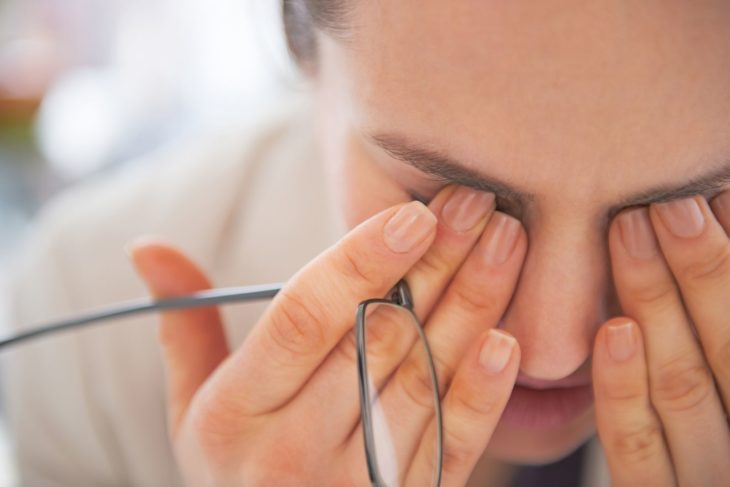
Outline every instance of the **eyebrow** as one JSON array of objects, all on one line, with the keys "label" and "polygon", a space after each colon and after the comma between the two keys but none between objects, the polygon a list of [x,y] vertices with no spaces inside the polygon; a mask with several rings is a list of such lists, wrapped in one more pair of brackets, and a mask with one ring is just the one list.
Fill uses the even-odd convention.
[{"label": "eyebrow", "polygon": [[[480,173],[440,151],[412,144],[400,136],[389,134],[372,134],[370,139],[394,158],[410,165],[417,169],[446,183],[467,186],[482,191],[494,193],[496,197],[514,204],[523,204],[534,201],[535,195],[529,192],[523,191],[500,180]],[[622,198],[614,205],[610,207],[608,213],[611,217],[623,209],[629,207],[642,206],[684,198],[699,194],[706,197],[721,190],[730,183],[730,159],[718,168],[694,178],[680,185],[662,185]]]}]

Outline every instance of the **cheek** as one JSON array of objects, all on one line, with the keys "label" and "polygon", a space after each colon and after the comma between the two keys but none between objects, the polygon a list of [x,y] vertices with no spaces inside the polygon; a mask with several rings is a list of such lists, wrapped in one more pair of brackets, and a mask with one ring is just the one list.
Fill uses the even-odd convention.
[{"label": "cheek", "polygon": [[382,210],[399,203],[410,200],[409,194],[388,174],[368,156],[352,135],[343,134],[339,137],[325,137],[324,148],[328,179],[340,218],[349,229]]}]

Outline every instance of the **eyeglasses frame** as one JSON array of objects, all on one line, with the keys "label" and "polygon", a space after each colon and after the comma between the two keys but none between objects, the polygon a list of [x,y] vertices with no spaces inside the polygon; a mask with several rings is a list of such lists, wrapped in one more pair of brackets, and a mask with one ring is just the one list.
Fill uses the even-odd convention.
[{"label": "eyeglasses frame", "polygon": [[439,487],[441,483],[443,459],[443,431],[441,405],[437,376],[429,344],[420,321],[413,311],[413,301],[410,289],[405,279],[401,279],[392,290],[386,299],[378,298],[365,300],[359,303],[356,316],[356,335],[360,405],[363,434],[369,478],[374,487],[387,487],[378,468],[370,400],[370,389],[367,372],[367,367],[365,329],[366,310],[369,305],[376,304],[385,304],[399,306],[410,313],[415,322],[419,337],[425,349],[429,370],[434,387],[434,401],[437,439],[435,487]]}]

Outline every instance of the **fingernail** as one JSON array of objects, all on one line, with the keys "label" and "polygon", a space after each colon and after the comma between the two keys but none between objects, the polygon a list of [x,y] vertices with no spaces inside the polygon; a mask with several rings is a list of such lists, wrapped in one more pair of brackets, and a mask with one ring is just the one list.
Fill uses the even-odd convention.
[{"label": "fingernail", "polygon": [[633,356],[635,349],[635,341],[633,329],[634,325],[633,322],[628,321],[619,325],[609,325],[607,328],[607,346],[610,357],[617,362],[622,362],[627,360]]},{"label": "fingernail", "polygon": [[618,217],[620,228],[621,239],[625,248],[631,257],[638,259],[648,259],[658,255],[658,246],[649,217],[647,208],[638,208],[621,213]]},{"label": "fingernail", "polygon": [[493,214],[489,222],[482,238],[484,239],[484,256],[487,262],[492,265],[500,265],[507,261],[514,249],[520,229],[520,224],[517,220],[502,213],[497,212]]},{"label": "fingernail", "polygon": [[480,220],[485,217],[487,213],[492,206],[495,198],[494,194],[476,190],[469,187],[459,186],[451,195],[442,209],[441,213],[445,223],[451,228],[456,231],[461,232],[467,231],[475,227]]},{"label": "fingernail", "polygon": [[660,217],[665,225],[671,233],[678,237],[689,238],[696,237],[702,233],[704,226],[704,216],[697,202],[694,198],[685,198],[685,199],[656,204]]},{"label": "fingernail", "polygon": [[479,359],[480,364],[489,374],[497,374],[504,370],[510,358],[516,343],[514,337],[492,328],[488,333],[487,337],[480,350]]},{"label": "fingernail", "polygon": [[408,252],[414,248],[426,238],[434,229],[436,222],[436,218],[431,211],[418,201],[414,201],[401,207],[398,211],[386,224],[384,228],[384,239],[386,244],[393,252],[400,253],[404,253]]}]

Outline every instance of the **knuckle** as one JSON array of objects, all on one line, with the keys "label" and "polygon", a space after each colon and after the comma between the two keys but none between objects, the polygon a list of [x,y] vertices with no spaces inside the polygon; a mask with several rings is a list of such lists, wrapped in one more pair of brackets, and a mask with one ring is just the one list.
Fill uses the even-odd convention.
[{"label": "knuckle", "polygon": [[686,278],[690,281],[704,282],[711,281],[709,282],[727,281],[730,275],[730,243],[726,242],[722,245],[704,252],[697,252],[693,255],[697,257],[686,265],[682,271]]},{"label": "knuckle", "polygon": [[345,361],[350,362],[357,362],[358,353],[358,349],[356,333],[354,329],[346,334],[343,338],[340,344],[337,348],[337,351]]},{"label": "knuckle", "polygon": [[629,405],[648,400],[648,394],[645,387],[642,387],[638,384],[628,383],[626,381],[617,380],[605,385],[603,389],[603,393],[606,399],[611,402],[617,404],[624,404]]},{"label": "knuckle", "polygon": [[368,358],[377,360],[386,359],[390,360],[402,358],[404,354],[419,338],[416,328],[418,324],[414,322],[409,311],[393,306],[388,305],[380,307],[371,314],[366,321],[365,332]]},{"label": "knuckle", "polygon": [[209,393],[203,393],[196,401],[194,413],[189,416],[190,426],[192,433],[196,440],[201,452],[208,461],[219,467],[226,467],[229,459],[228,452],[234,451],[237,444],[241,437],[243,432],[239,426],[241,422],[241,413],[227,394]]},{"label": "knuckle", "polygon": [[445,397],[446,389],[450,383],[455,373],[455,367],[442,358],[436,351],[432,351],[432,358],[439,390],[439,398],[442,399]]},{"label": "knuckle", "polygon": [[408,399],[418,407],[429,410],[434,410],[435,406],[434,386],[430,372],[426,364],[421,357],[410,355],[402,364],[398,375],[400,386]]},{"label": "knuckle", "polygon": [[640,282],[635,282],[630,285],[631,289],[631,296],[633,301],[640,305],[654,305],[664,303],[671,303],[675,298],[677,292],[674,283],[668,279],[663,279],[659,280],[643,280]]},{"label": "knuckle", "polygon": [[485,394],[480,392],[461,383],[457,386],[455,382],[451,392],[453,394],[451,403],[452,415],[467,421],[474,422],[483,421],[484,416],[490,416],[497,412],[498,402],[495,394]]},{"label": "knuckle", "polygon": [[468,440],[457,433],[452,431],[445,431],[444,435],[443,460],[442,468],[445,473],[459,473],[467,466],[471,465],[476,457],[479,453],[476,448],[470,445]]},{"label": "knuckle", "polygon": [[346,282],[352,281],[359,282],[364,282],[379,286],[384,283],[382,265],[378,265],[377,261],[372,255],[368,255],[361,249],[356,244],[340,244],[340,252],[337,252],[338,260],[338,267]]},{"label": "knuckle", "polygon": [[652,388],[653,400],[667,409],[674,412],[681,412],[694,410],[710,398],[713,390],[713,380],[705,365],[690,359],[680,358],[669,363],[659,369]]},{"label": "knuckle", "polygon": [[637,428],[619,433],[610,443],[610,449],[622,463],[633,465],[646,463],[652,461],[657,455],[661,453],[661,446],[663,443],[663,434],[660,425],[655,421]]},{"label": "knuckle", "polygon": [[452,296],[457,306],[470,314],[483,314],[499,308],[499,304],[492,291],[486,290],[480,286],[466,285],[459,285],[459,283],[455,283],[451,288]]},{"label": "knuckle", "polygon": [[267,328],[270,336],[276,346],[295,357],[319,351],[326,343],[326,337],[323,317],[316,316],[311,306],[306,305],[302,299],[293,292],[284,290],[280,294],[280,300],[277,312],[272,314],[270,324]]},{"label": "knuckle", "polygon": [[441,276],[450,274],[454,266],[450,264],[440,251],[436,247],[432,247],[428,252],[422,256],[418,265],[422,267],[426,274],[436,276]]},{"label": "knuckle", "polygon": [[[459,432],[451,430],[444,425],[442,456],[442,474],[458,474],[473,463],[475,457],[482,453],[477,448],[470,446],[470,442]],[[423,451],[426,470],[435,471],[437,464],[437,445],[435,441],[427,441],[423,443],[424,449]]]}]

